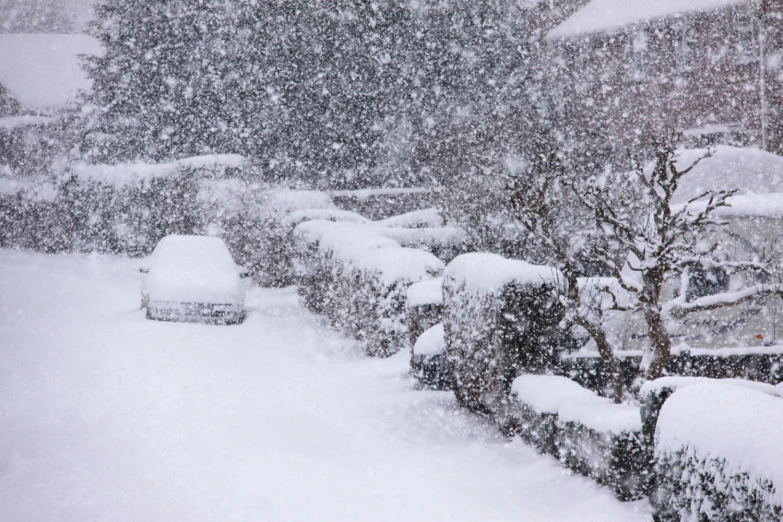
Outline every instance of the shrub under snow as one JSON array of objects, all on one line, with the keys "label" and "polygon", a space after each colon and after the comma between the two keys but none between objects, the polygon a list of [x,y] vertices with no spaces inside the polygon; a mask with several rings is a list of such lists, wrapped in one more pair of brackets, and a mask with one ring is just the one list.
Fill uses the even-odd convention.
[{"label": "shrub under snow", "polygon": [[406,306],[408,318],[407,322],[411,346],[415,344],[419,336],[425,331],[441,321],[443,305],[443,296],[442,291],[443,277],[425,281],[411,285],[407,291]]},{"label": "shrub under snow", "polygon": [[439,323],[424,331],[418,338],[413,346],[411,361],[411,372],[422,384],[439,389],[451,389],[451,379],[446,359],[446,346],[443,325]]},{"label": "shrub under snow", "polygon": [[783,517],[783,399],[755,389],[726,382],[713,382],[688,386],[674,393],[663,405],[658,420],[655,447],[656,488],[651,497],[657,511],[656,519],[662,522],[678,522],[682,520],[708,520],[712,522],[779,522]]},{"label": "shrub under snow", "polygon": [[489,412],[500,411],[508,396],[513,379],[521,373],[550,366],[553,353],[552,346],[553,330],[564,315],[558,293],[564,285],[563,278],[557,269],[504,258],[497,254],[462,254],[449,264],[444,274],[444,310],[443,321],[446,337],[448,362],[454,381],[454,390],[459,401],[470,409]]},{"label": "shrub under snow", "polygon": [[610,400],[597,395],[565,377],[544,375],[521,375],[514,380],[507,415],[515,430],[524,440],[543,452],[552,454],[573,470],[610,487],[620,499],[639,498],[647,484],[649,469],[649,454],[642,441],[639,408],[631,405],[615,404]]},{"label": "shrub under snow", "polygon": [[407,343],[406,311],[405,306],[408,287],[415,283],[439,276],[443,269],[443,263],[431,254],[421,250],[403,247],[396,241],[383,235],[384,228],[316,220],[302,223],[295,228],[294,233],[299,258],[298,267],[300,290],[306,305],[313,310],[325,314],[334,325],[365,343],[368,353],[380,356],[390,356]]}]

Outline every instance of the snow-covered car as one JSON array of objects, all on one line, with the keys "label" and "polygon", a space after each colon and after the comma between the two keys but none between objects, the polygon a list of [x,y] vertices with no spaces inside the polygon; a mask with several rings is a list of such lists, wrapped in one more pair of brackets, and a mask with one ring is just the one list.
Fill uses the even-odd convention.
[{"label": "snow-covered car", "polygon": [[237,266],[223,241],[216,237],[184,235],[170,235],[161,239],[140,270],[144,275],[141,287],[141,303],[148,319],[203,322],[223,324],[236,324],[243,320],[246,313],[244,304],[245,290],[242,279],[246,274],[245,270]]}]

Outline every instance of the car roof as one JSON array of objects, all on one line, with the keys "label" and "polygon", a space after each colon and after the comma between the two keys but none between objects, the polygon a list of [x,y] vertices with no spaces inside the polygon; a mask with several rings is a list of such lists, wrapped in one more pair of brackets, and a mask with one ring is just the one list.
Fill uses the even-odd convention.
[{"label": "car roof", "polygon": [[234,265],[234,261],[223,240],[216,237],[192,235],[169,235],[159,241],[150,257],[150,261],[152,265],[163,262],[186,263],[190,265]]}]

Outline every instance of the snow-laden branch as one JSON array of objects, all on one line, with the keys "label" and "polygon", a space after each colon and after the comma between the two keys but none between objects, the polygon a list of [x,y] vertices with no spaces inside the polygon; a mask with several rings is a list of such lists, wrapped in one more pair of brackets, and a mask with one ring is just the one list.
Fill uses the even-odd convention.
[{"label": "snow-laden branch", "polygon": [[731,292],[726,292],[718,294],[702,297],[690,302],[685,302],[685,294],[681,293],[679,297],[666,303],[663,307],[663,312],[674,317],[681,317],[690,313],[713,310],[729,306],[736,305],[753,298],[766,295],[783,295],[783,285],[779,284],[769,286],[765,285],[758,285]]}]

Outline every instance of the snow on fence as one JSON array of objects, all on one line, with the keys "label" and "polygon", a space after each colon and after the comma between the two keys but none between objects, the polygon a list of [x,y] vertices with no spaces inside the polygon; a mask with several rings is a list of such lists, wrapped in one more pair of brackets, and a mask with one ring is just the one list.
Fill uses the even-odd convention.
[{"label": "snow on fence", "polygon": [[306,305],[314,311],[325,314],[334,325],[364,343],[369,355],[390,356],[408,343],[405,305],[408,287],[415,283],[437,277],[442,273],[444,266],[435,256],[422,250],[407,248],[385,234],[389,229],[352,223],[315,220],[299,224],[293,232],[298,254],[297,264],[300,292]]},{"label": "snow on fence", "polygon": [[761,522],[779,522],[783,517],[783,399],[758,390],[725,382],[691,385],[675,392],[664,404],[658,419],[655,445],[656,483],[650,498],[656,509],[656,520],[663,522],[678,522],[682,520],[708,520],[714,522],[730,522],[750,520]]},{"label": "snow on fence", "polygon": [[558,293],[563,290],[564,278],[556,269],[503,258],[497,255],[476,253],[460,255],[448,265],[444,274],[444,306],[443,321],[446,337],[448,365],[454,380],[453,385],[458,401],[470,409],[491,413],[499,411],[507,399],[512,380],[520,373],[551,366],[554,352],[552,342],[556,339],[555,328],[563,316]]},{"label": "snow on fence", "polygon": [[565,377],[546,375],[521,375],[513,381],[505,422],[524,440],[542,452],[553,455],[571,469],[610,487],[618,498],[625,500],[641,497],[649,480],[650,458],[642,437],[639,407],[615,403],[597,395]]},{"label": "snow on fence", "polygon": [[[693,377],[704,377],[716,379],[742,379],[772,384],[783,381],[783,345],[736,348],[692,348],[682,344],[673,348],[671,357],[665,368],[665,374]],[[601,394],[606,394],[611,387],[605,363],[596,352],[576,352],[569,354],[563,354],[556,363],[555,372],[573,379],[581,385]],[[627,387],[632,390],[638,388],[643,352],[630,350],[615,352],[620,372]]]}]

